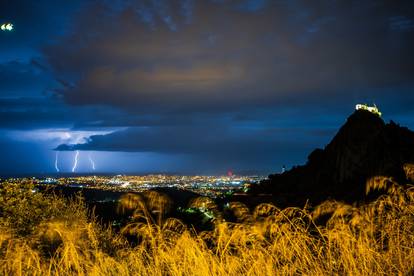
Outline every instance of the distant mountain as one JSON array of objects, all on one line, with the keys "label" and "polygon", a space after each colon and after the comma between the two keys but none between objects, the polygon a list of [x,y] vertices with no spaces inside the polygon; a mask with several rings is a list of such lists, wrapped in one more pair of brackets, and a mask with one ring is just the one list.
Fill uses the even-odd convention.
[{"label": "distant mountain", "polygon": [[397,182],[404,183],[407,177],[404,171],[404,165],[408,163],[414,164],[414,133],[407,128],[398,125],[392,121],[387,124],[376,114],[363,110],[357,110],[350,116],[330,143],[323,149],[316,149],[309,156],[306,165],[296,167],[282,174],[269,175],[269,179],[263,181],[257,186],[252,189],[252,194],[269,193],[275,197],[275,201],[283,205],[301,205],[308,199],[314,204],[330,198],[351,202],[365,199],[365,182],[373,176],[389,176],[394,178]]}]

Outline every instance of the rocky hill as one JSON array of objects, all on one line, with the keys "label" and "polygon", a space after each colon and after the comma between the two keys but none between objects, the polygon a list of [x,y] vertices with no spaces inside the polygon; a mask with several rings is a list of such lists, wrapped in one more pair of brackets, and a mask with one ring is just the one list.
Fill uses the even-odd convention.
[{"label": "rocky hill", "polygon": [[356,110],[347,120],[330,143],[323,149],[316,149],[309,156],[306,165],[296,167],[282,174],[275,174],[252,189],[252,194],[271,193],[279,205],[301,205],[308,199],[314,204],[330,198],[351,202],[360,200],[365,198],[365,182],[375,176],[385,176],[394,178],[397,182],[405,183],[409,177],[406,173],[410,171],[411,166],[406,164],[414,164],[414,133],[407,128],[398,125],[392,121],[387,124],[377,115],[365,110]]}]

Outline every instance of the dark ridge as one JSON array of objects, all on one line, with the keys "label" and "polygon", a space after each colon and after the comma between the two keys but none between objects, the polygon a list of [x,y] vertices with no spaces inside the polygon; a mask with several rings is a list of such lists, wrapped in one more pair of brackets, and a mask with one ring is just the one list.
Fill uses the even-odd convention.
[{"label": "dark ridge", "polygon": [[274,174],[251,189],[250,196],[254,198],[261,194],[271,195],[274,202],[281,206],[303,206],[308,199],[313,205],[328,199],[334,199],[344,201],[349,203],[368,199],[365,194],[365,185],[367,180],[375,176],[382,176],[393,177],[399,184],[407,181],[403,166],[408,163],[414,163],[414,133],[407,128],[400,126],[392,121],[386,125],[378,115],[362,110],[357,110],[347,120],[330,143],[323,149],[316,149],[308,157],[306,165],[296,167],[282,174]]}]

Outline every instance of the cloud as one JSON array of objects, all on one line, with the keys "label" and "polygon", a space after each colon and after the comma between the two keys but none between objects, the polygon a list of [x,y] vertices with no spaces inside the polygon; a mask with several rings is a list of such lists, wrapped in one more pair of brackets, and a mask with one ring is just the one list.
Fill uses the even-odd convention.
[{"label": "cloud", "polygon": [[49,85],[49,89],[54,85],[56,85],[52,76],[39,67],[40,63],[37,61],[33,60],[29,62],[12,61],[4,63],[0,63],[0,89],[2,97],[31,96],[34,94],[41,95],[45,95],[47,92],[47,88]]},{"label": "cloud", "polygon": [[404,12],[409,18],[409,4],[399,5],[384,1],[373,2],[369,5],[355,1],[321,2],[309,6],[305,1],[243,2],[248,8],[242,9],[232,2],[215,3],[211,1],[198,1],[192,3],[191,24],[184,14],[183,5],[165,1],[144,1],[137,5],[130,3],[117,10],[101,4],[91,5],[79,19],[74,32],[59,43],[47,48],[44,52],[58,76],[67,77],[73,86],[57,91],[69,103],[77,105],[103,104],[128,110],[139,114],[206,111],[224,111],[230,109],[239,109],[254,105],[258,107],[271,108],[285,104],[308,104],[316,97],[321,101],[346,100],[349,92],[357,90],[359,97],[367,96],[367,89],[389,87],[413,83],[414,62],[411,50],[414,46],[414,39],[411,30],[407,28],[406,32],[393,32],[396,20],[389,22],[389,15]]},{"label": "cloud", "polygon": [[50,41],[57,36],[65,34],[68,29],[68,24],[71,17],[86,1],[75,0],[58,3],[52,0],[40,0],[36,1],[1,1],[0,17],[2,21],[14,23],[14,31],[8,34],[0,33],[0,62],[5,62],[15,60],[26,62],[34,57],[39,55],[39,49],[46,41]]},{"label": "cloud", "polygon": [[[192,168],[197,164],[199,169],[216,169],[230,167],[247,170],[261,170],[265,169],[269,170],[277,164],[293,164],[290,162],[301,162],[305,158],[304,153],[319,145],[322,136],[326,136],[326,133],[315,132],[311,129],[292,128],[232,127],[212,127],[183,126],[179,127],[168,127],[132,128],[103,135],[93,135],[83,144],[63,144],[57,147],[57,151],[72,151],[77,150],[90,151],[136,152],[161,154],[165,156],[185,156],[184,160],[193,160]],[[307,141],[303,141],[303,135],[307,136]]]},{"label": "cloud", "polygon": [[41,1],[31,13],[33,5],[12,4],[9,9],[17,10],[15,36],[0,38],[0,128],[20,129],[68,128],[72,131],[96,131],[116,127],[127,128],[107,135],[92,135],[84,145],[65,140],[56,150],[87,150],[129,152],[152,152],[169,156],[186,155],[187,164],[194,160],[207,167],[236,164],[247,168],[253,163],[262,168],[305,159],[308,151],[327,142],[334,131],[358,102],[377,103],[387,118],[397,115],[408,123],[413,114],[414,90],[414,40],[412,24],[414,17],[414,2],[407,1],[370,0],[366,1],[330,0],[305,1],[234,0],[179,0],[175,1],[159,0],[128,1],[114,0],[110,1],[76,1],[60,8],[49,1]]}]

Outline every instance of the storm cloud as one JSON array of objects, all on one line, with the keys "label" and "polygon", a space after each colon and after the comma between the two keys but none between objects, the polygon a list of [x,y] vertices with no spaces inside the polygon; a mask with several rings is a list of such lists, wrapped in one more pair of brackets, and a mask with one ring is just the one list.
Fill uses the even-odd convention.
[{"label": "storm cloud", "polygon": [[[414,54],[414,2],[377,0],[318,0],[310,2],[305,0],[154,0],[70,1],[62,7],[49,0],[41,0],[38,4],[10,2],[0,13],[5,18],[15,23],[15,32],[0,36],[0,129],[8,133],[18,130],[30,134],[38,130],[59,129],[65,132],[102,133],[82,138],[82,143],[61,141],[59,146],[54,139],[48,143],[49,150],[66,151],[70,163],[72,151],[99,151],[100,155],[118,156],[112,160],[130,160],[129,154],[151,157],[151,164],[162,157],[166,169],[170,169],[168,160],[175,160],[174,170],[215,171],[228,167],[272,172],[275,167],[303,163],[311,150],[325,145],[351,112],[356,103],[378,104],[386,120],[393,119],[414,128]],[[116,168],[132,168],[125,161]],[[109,158],[105,168],[111,167]],[[111,133],[101,134],[109,129]]]},{"label": "storm cloud", "polygon": [[408,1],[332,1],[320,0],[311,4],[306,1],[260,1],[261,5],[253,5],[256,1],[131,1],[117,7],[94,2],[79,18],[72,34],[53,46],[46,48],[45,52],[51,65],[62,79],[66,78],[68,85],[57,92],[69,103],[77,105],[100,104],[119,107],[140,114],[154,113],[159,114],[185,112],[239,110],[249,106],[272,108],[287,104],[311,105],[316,96],[321,104],[346,100],[351,92],[358,98],[375,98],[379,100],[392,95],[381,95],[381,88],[413,84],[414,58],[411,52],[414,46],[413,4]]},{"label": "storm cloud", "polygon": [[[298,158],[305,151],[310,151],[322,137],[327,137],[327,133],[316,132],[312,129],[280,129],[244,128],[202,127],[186,126],[178,127],[169,127],[132,128],[103,135],[93,135],[85,143],[68,145],[64,143],[55,149],[61,151],[72,151],[76,150],[87,151],[93,150],[102,151],[115,151],[168,154],[174,156],[186,156],[186,160],[193,160],[192,165],[196,171],[204,170],[234,168],[241,170],[264,170],[280,169],[275,165],[284,162],[284,156],[289,155],[290,160]],[[303,133],[307,133],[308,139],[305,143],[302,139]],[[332,136],[332,131],[327,132]]]}]

